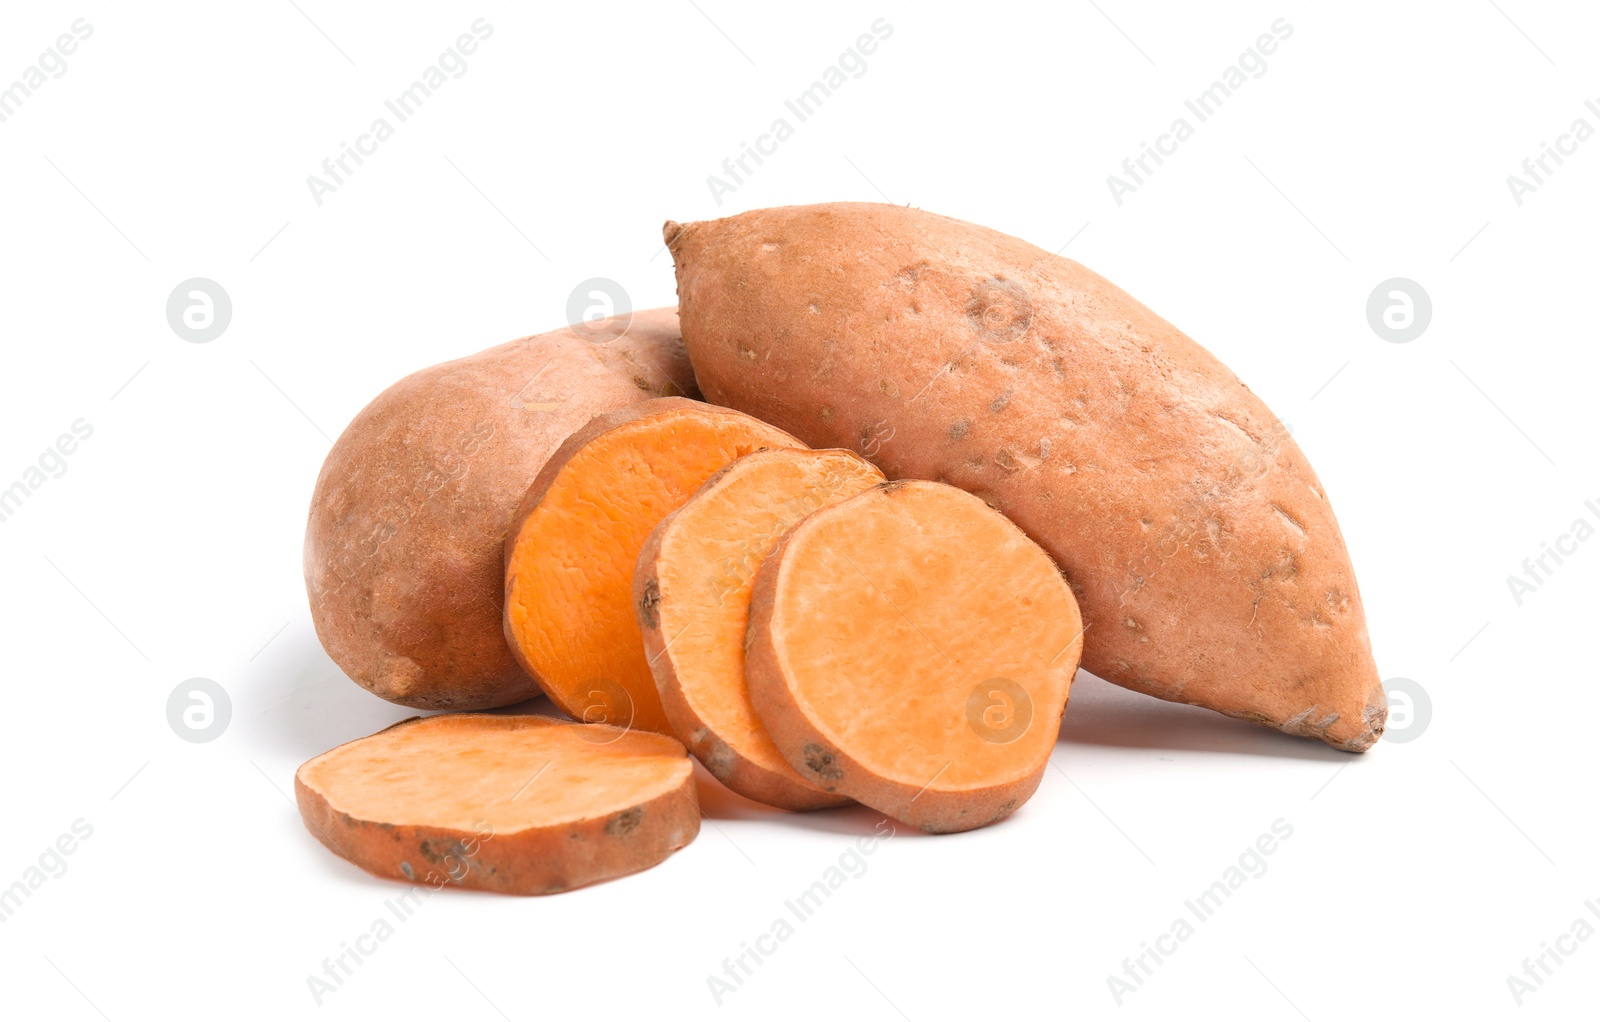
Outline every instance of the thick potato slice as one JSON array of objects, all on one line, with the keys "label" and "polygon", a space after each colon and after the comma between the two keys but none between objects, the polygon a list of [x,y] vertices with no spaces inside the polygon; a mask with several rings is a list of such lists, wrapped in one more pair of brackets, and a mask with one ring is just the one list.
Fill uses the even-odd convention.
[{"label": "thick potato slice", "polygon": [[790,768],[757,719],[744,680],[744,644],[754,572],[788,529],[809,513],[886,481],[880,471],[852,452],[775,449],[740,457],[706,482],[690,501],[657,525],[641,552],[634,581],[634,600],[646,652],[667,717],[677,735],[710,772],[731,789],[756,801],[784,809],[805,810],[847,803],[849,798],[824,791]]},{"label": "thick potato slice", "polygon": [[671,733],[645,654],[632,599],[633,575],[640,551],[656,523],[687,501],[705,480],[732,460],[762,448],[805,446],[786,433],[743,413],[681,398],[661,398],[597,417],[563,443],[530,487],[506,541],[504,634],[519,662],[557,706],[578,720]]},{"label": "thick potato slice", "polygon": [[930,833],[970,830],[1005,818],[1035,792],[1051,755],[1082,647],[1083,630],[1072,591],[1046,553],[1003,516],[966,492],[937,482],[904,481],[885,484],[811,514],[790,532],[757,571],[751,605],[746,675],[753,706],[778,749],[797,772],[826,790],[841,793]]},{"label": "thick potato slice", "polygon": [[533,716],[460,714],[415,718],[326,752],[301,766],[295,776],[296,798],[306,825],[329,849],[373,874],[436,888],[448,885],[513,894],[552,894],[650,868],[695,838],[700,822],[691,761],[680,743],[663,736]]},{"label": "thick potato slice", "polygon": [[419,708],[469,710],[513,704],[539,692],[507,648],[502,629],[503,543],[519,503],[543,464],[565,438],[597,414],[665,394],[694,393],[693,378],[683,351],[675,310],[668,308],[529,337],[414,373],[385,390],[353,419],[328,454],[316,484],[305,533],[304,572],[315,631],[330,657],[351,678],[387,700]]},{"label": "thick potato slice", "polygon": [[1126,293],[1080,264],[996,231],[918,210],[881,204],[836,203],[753,211],[723,220],[665,227],[676,265],[684,338],[705,398],[756,414],[815,446],[856,448],[893,478],[935,479],[983,496],[1043,546],[1071,578],[1088,626],[1084,668],[1118,684],[1166,699],[1199,705],[1351,751],[1367,750],[1384,730],[1386,705],[1353,568],[1326,492],[1284,424],[1216,357]]}]

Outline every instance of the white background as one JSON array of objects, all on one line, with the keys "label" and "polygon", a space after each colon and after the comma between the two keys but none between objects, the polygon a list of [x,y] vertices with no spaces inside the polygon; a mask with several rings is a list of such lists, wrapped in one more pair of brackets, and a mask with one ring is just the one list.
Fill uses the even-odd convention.
[{"label": "white background", "polygon": [[[0,887],[13,883],[80,817],[94,832],[0,929],[0,1009],[8,1018],[565,1017],[580,1013],[761,1018],[1127,1017],[1570,1017],[1600,996],[1600,938],[1585,943],[1517,1008],[1505,980],[1597,904],[1594,635],[1600,541],[1585,544],[1518,606],[1505,581],[1600,502],[1595,441],[1596,138],[1517,205],[1505,180],[1600,98],[1600,12],[1554,2],[1133,4],[760,5],[704,0],[622,5],[356,5],[307,0],[144,7],[88,0],[79,5],[8,4],[0,32],[0,85],[19,75],[79,16],[94,33],[0,128],[0,487],[9,486],[78,418],[95,432],[0,530],[6,697]],[[1053,765],[1034,799],[1001,826],[958,836],[895,836],[718,1009],[706,983],[878,819],[865,809],[797,816],[766,811],[701,782],[707,824],[692,845],[649,873],[554,898],[437,894],[318,1008],[306,984],[402,890],[334,858],[305,831],[286,793],[302,760],[408,715],[347,681],[321,651],[310,625],[299,560],[307,503],[330,438],[380,389],[411,370],[562,323],[572,287],[595,275],[620,281],[641,309],[675,300],[659,225],[766,206],[842,199],[905,202],[1010,232],[1094,266],[1210,348],[1289,422],[1332,496],[1357,567],[1382,675],[1414,679],[1432,698],[1426,732],[1357,757],[1080,677]],[[481,16],[495,29],[468,64],[319,208],[305,182]],[[1280,17],[1294,35],[1147,183],[1117,205],[1105,182]],[[719,208],[705,182],[882,16],[892,38]],[[1107,983],[1280,818],[1294,835],[1118,1008]],[[234,320],[217,341],[189,344],[167,326],[164,303],[177,282],[199,275],[228,289]],[[232,696],[232,725],[209,745],[180,741],[165,719],[168,693],[191,677],[213,678]],[[1369,328],[1364,307],[1376,283],[1399,275],[1425,286],[1435,312],[1420,340],[1389,344]]]}]

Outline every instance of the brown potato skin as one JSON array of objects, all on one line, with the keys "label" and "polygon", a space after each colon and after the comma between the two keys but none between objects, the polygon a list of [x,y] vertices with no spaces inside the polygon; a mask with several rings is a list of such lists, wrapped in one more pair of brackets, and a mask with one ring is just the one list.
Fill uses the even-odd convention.
[{"label": "brown potato skin", "polygon": [[1093,271],[999,232],[921,211],[879,204],[837,203],[753,211],[732,218],[664,228],[676,265],[684,335],[705,398],[759,415],[815,447],[848,446],[873,460],[890,477],[942,480],[977,494],[1005,513],[1046,549],[1070,578],[1086,622],[1084,669],[1142,693],[1210,708],[1354,752],[1368,749],[1383,732],[1387,709],[1348,552],[1327,499],[1306,458],[1265,404],[1204,348]]},{"label": "brown potato skin", "polygon": [[527,487],[564,438],[595,415],[660,395],[697,393],[673,308],[635,312],[621,336],[607,323],[592,333],[570,328],[521,339],[412,374],[384,391],[352,420],[327,456],[312,497],[303,555],[307,589],[316,633],[329,655],[351,678],[387,700],[416,708],[469,710],[508,705],[538,694],[537,686],[516,663],[505,644],[501,624],[504,538]]},{"label": "brown potato skin", "polygon": [[[686,773],[682,785],[627,810],[558,827],[508,833],[490,832],[477,834],[451,828],[397,825],[360,819],[334,810],[322,794],[304,783],[298,770],[294,783],[296,801],[307,827],[327,849],[374,875],[436,889],[448,886],[519,895],[540,895],[558,893],[642,871],[661,862],[697,837],[701,818],[692,771]],[[392,726],[402,727],[424,718],[412,718]],[[584,856],[575,856],[572,849],[582,847]],[[605,725],[581,725],[606,730]]]}]

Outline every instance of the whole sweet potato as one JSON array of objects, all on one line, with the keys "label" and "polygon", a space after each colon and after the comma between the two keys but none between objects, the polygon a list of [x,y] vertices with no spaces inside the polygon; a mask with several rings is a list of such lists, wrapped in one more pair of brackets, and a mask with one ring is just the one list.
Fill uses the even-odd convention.
[{"label": "whole sweet potato", "polygon": [[844,203],[753,211],[727,219],[664,228],[676,265],[684,337],[705,397],[760,416],[815,447],[851,446],[890,476],[943,480],[979,495],[1009,516],[1048,551],[1068,576],[1084,613],[1084,668],[1137,691],[1207,707],[1356,752],[1370,747],[1384,729],[1386,708],[1352,567],[1326,495],[1302,453],[1264,404],[1208,351],[1109,282],[1078,264],[993,230],[908,208]]},{"label": "whole sweet potato", "polygon": [[333,660],[356,681],[390,701],[421,708],[478,709],[506,705],[539,694],[538,686],[515,662],[503,636],[503,543],[519,503],[532,480],[564,439],[596,415],[657,396],[694,393],[693,377],[683,351],[675,309],[635,312],[628,324],[619,319],[527,337],[412,374],[386,390],[354,418],[326,458],[311,503],[303,561],[316,634]]}]

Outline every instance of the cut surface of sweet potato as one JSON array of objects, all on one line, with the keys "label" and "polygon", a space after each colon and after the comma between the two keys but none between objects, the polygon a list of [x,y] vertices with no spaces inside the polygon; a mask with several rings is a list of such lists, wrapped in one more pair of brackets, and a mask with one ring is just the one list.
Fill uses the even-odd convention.
[{"label": "cut surface of sweet potato", "polygon": [[968,830],[1002,820],[1033,793],[1049,760],[1082,647],[1081,619],[1072,592],[1051,559],[1012,523],[977,497],[941,483],[898,480],[814,512],[790,531],[757,572],[750,611],[746,677],[756,714],[785,758],[802,777],[931,833]]},{"label": "cut surface of sweet potato", "polygon": [[687,501],[707,478],[736,458],[764,448],[805,446],[791,436],[743,413],[681,398],[661,398],[597,417],[566,440],[532,484],[507,538],[505,634],[518,661],[558,707],[577,720],[672,733],[657,694],[633,608],[632,582],[639,553],[655,524]]},{"label": "cut surface of sweet potato", "polygon": [[790,767],[757,719],[744,680],[744,644],[754,572],[789,529],[811,512],[885,482],[881,472],[851,451],[773,449],[741,457],[707,481],[690,501],[655,527],[640,556],[634,582],[635,607],[664,711],[678,738],[727,787],[751,799],[780,808],[804,810],[848,803],[848,797],[822,790]]},{"label": "cut surface of sweet potato", "polygon": [[664,736],[534,716],[463,714],[412,719],[326,752],[301,766],[295,776],[296,798],[306,827],[334,852],[375,875],[432,887],[455,886],[515,894],[554,893],[633,873],[655,865],[697,836],[700,818],[690,759],[679,742]]}]

